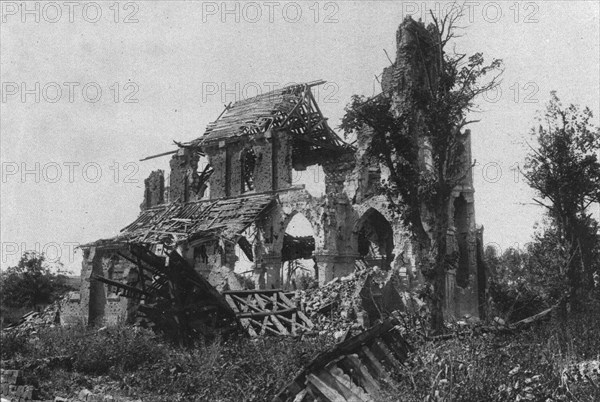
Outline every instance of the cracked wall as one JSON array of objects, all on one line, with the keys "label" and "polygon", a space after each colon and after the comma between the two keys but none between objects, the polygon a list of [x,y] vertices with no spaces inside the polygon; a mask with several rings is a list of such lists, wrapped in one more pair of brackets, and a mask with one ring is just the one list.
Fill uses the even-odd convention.
[{"label": "cracked wall", "polygon": [[194,201],[200,198],[201,194],[199,194],[201,184],[199,181],[198,169],[199,155],[190,148],[180,148],[176,154],[174,154],[170,161],[169,202],[185,202]]},{"label": "cracked wall", "polygon": [[130,320],[135,310],[135,303],[128,299],[117,295],[116,289],[93,279],[94,275],[100,276],[117,281],[135,281],[137,277],[135,265],[119,256],[116,250],[106,250],[90,247],[83,250],[82,272],[81,270],[82,282],[79,306],[82,317],[87,317],[87,324],[102,326],[108,324],[112,325]]},{"label": "cracked wall", "polygon": [[157,170],[152,172],[144,181],[145,188],[143,201],[140,207],[142,211],[143,210],[162,204],[165,202],[164,196],[165,192],[165,185],[164,170]]}]

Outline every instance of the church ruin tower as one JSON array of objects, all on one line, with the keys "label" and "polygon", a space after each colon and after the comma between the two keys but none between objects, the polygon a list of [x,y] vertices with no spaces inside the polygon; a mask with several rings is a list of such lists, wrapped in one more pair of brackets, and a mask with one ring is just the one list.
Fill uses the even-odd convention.
[{"label": "church ruin tower", "polygon": [[[458,253],[458,265],[448,272],[446,280],[446,314],[458,317],[468,314],[476,316],[484,314],[485,306],[486,277],[485,270],[477,260],[478,238],[481,243],[481,233],[478,237],[475,218],[473,177],[470,170],[471,162],[471,149],[470,130],[465,131],[465,144],[464,169],[470,171],[462,182],[453,191],[449,214],[451,223],[448,235],[448,253]],[[429,91],[436,87],[441,54],[436,43],[435,27],[431,24],[427,27],[422,23],[407,17],[399,27],[396,35],[397,43],[396,61],[384,70],[382,80],[382,92],[392,98],[392,110],[398,113],[408,107],[412,109],[416,122],[415,135],[419,137],[420,155],[423,167],[427,168],[431,159],[431,148],[426,139],[422,138],[418,128],[423,103],[428,97]]]}]

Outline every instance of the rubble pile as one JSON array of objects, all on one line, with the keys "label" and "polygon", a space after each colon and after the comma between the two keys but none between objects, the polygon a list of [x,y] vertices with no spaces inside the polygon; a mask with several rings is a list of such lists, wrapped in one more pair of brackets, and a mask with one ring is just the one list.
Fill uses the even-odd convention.
[{"label": "rubble pile", "polygon": [[0,393],[2,401],[35,401],[34,396],[34,387],[30,385],[25,385],[22,378],[22,374],[20,370],[12,370],[0,369]]},{"label": "rubble pile", "polygon": [[354,330],[367,329],[377,320],[389,315],[394,311],[404,309],[404,298],[397,272],[393,270],[384,271],[376,267],[369,267],[363,263],[357,263],[353,273],[347,276],[335,279],[320,287],[303,291],[300,296],[305,311],[315,326],[315,330],[322,334],[332,334],[339,340],[346,337]]},{"label": "rubble pile", "polygon": [[397,330],[399,322],[393,317],[380,322],[369,329],[357,335],[340,342],[331,348],[319,354],[287,385],[278,393],[272,402],[321,401],[333,402],[338,401],[378,401],[383,399],[382,390],[384,383],[391,378],[392,371],[403,364],[412,348]]},{"label": "rubble pile", "polygon": [[21,333],[30,333],[44,327],[47,327],[55,325],[60,325],[60,306],[63,300],[59,299],[44,309],[43,311],[39,312],[32,311],[22,316],[19,322],[12,324],[3,329],[5,331],[17,331]]}]

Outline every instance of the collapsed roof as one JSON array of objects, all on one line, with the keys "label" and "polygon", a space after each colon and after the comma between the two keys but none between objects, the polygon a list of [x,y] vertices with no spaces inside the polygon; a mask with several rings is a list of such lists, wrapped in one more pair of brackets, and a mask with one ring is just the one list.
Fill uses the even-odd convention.
[{"label": "collapsed roof", "polygon": [[324,80],[288,86],[228,105],[219,118],[208,125],[203,136],[180,146],[201,148],[214,143],[237,141],[243,137],[252,137],[264,135],[269,130],[285,131],[291,133],[294,139],[294,155],[299,156],[313,156],[327,154],[331,157],[331,152],[353,152],[354,148],[342,140],[330,127],[318,106],[310,88],[326,83]]},{"label": "collapsed roof", "polygon": [[264,212],[268,209],[274,199],[275,194],[250,194],[234,198],[197,201],[193,202],[161,205],[142,211],[136,220],[122,230],[120,234],[112,238],[100,240],[81,247],[113,247],[130,243],[135,243],[175,245],[185,242],[201,242],[219,238],[223,238],[236,241],[240,234]]},{"label": "collapsed roof", "polygon": [[[334,158],[343,153],[354,152],[354,147],[346,143],[330,128],[320,110],[311,91],[312,87],[322,85],[326,81],[317,81],[308,83],[288,86],[228,105],[217,120],[209,124],[203,136],[187,143],[176,143],[181,148],[191,148],[202,153],[204,148],[211,145],[236,141],[246,138],[268,137],[267,131],[284,131],[292,135],[292,162],[295,167],[301,169],[326,159]],[[187,242],[197,243],[218,238],[224,238],[236,242],[247,227],[259,218],[260,214],[269,206],[275,197],[273,193],[245,195],[231,198],[159,205],[145,210],[117,236],[87,244],[81,247],[100,247],[111,248],[133,243],[157,244],[161,243],[170,246]],[[174,153],[170,151],[146,159]],[[204,182],[211,172],[207,172]]]}]

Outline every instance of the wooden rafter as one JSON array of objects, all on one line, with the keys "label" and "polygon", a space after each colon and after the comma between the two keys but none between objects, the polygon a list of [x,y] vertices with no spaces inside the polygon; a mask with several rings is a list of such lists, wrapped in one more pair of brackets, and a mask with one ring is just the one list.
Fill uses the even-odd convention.
[{"label": "wooden rafter", "polygon": [[305,332],[309,331],[313,328],[313,324],[281,290],[246,290],[244,291],[225,291],[223,294],[231,308],[235,311],[238,318],[251,336],[256,336],[267,333],[282,335],[295,335],[301,332]]}]

